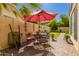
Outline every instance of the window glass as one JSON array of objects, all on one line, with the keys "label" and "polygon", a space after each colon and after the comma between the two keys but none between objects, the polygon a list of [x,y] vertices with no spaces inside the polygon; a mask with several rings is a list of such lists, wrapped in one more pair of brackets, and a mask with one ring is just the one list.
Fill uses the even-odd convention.
[{"label": "window glass", "polygon": [[77,5],[76,5],[71,17],[71,33],[75,40],[77,40]]},{"label": "window glass", "polygon": [[74,37],[76,41],[77,39],[77,4],[74,11]]}]

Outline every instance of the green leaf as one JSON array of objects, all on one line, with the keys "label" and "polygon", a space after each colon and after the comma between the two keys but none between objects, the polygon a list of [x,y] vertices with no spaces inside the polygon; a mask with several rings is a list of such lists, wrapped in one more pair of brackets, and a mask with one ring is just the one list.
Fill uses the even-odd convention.
[{"label": "green leaf", "polygon": [[13,10],[13,12],[16,17],[20,15],[19,14],[16,10]]},{"label": "green leaf", "polygon": [[2,3],[2,6],[7,10],[9,10],[8,5],[6,3]]},{"label": "green leaf", "polygon": [[24,15],[28,15],[28,17],[31,13],[30,9],[26,8],[28,7],[23,6],[20,10],[21,14]]},{"label": "green leaf", "polygon": [[69,25],[69,19],[67,15],[63,14],[61,16],[60,14],[61,21],[63,24],[63,26],[68,27]]},{"label": "green leaf", "polygon": [[40,9],[41,5],[42,4],[36,3],[28,3],[28,5],[27,6],[32,8],[33,9]]}]

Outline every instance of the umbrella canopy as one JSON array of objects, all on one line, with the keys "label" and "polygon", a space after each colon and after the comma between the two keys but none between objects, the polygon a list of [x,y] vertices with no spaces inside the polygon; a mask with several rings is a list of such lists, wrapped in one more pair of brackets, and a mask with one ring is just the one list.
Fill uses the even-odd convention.
[{"label": "umbrella canopy", "polygon": [[[53,19],[54,19],[57,14],[55,13],[49,13],[43,10],[38,10],[40,11],[34,12],[30,15],[32,16],[26,16],[25,14],[24,19],[25,21],[34,22],[39,22],[39,23],[42,21],[49,21]],[[39,25],[39,31],[40,29],[40,24]],[[34,26],[33,25],[33,27],[34,27]]]},{"label": "umbrella canopy", "polygon": [[39,22],[44,21],[49,21],[53,19],[54,19],[57,14],[55,13],[49,13],[43,10],[39,10],[41,11],[34,12],[30,15],[32,16],[24,16],[24,20],[27,21],[34,22],[38,22],[41,21]]}]

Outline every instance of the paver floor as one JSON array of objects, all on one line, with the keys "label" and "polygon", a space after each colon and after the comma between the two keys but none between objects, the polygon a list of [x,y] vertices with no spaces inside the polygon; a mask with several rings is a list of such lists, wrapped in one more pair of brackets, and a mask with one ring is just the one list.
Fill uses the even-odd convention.
[{"label": "paver floor", "polygon": [[67,43],[64,39],[64,33],[61,33],[57,39],[56,40],[58,41],[54,42],[50,41],[51,47],[52,45],[54,49],[51,49],[52,52],[57,56],[78,56],[79,54],[79,52],[78,54],[74,46]]}]

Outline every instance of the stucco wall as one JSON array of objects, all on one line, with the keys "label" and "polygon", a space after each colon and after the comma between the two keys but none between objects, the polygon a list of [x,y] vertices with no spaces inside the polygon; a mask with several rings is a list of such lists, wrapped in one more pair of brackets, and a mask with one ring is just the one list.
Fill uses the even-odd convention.
[{"label": "stucco wall", "polygon": [[[26,31],[25,33],[24,24],[26,24],[22,21],[20,21],[22,20],[18,18],[18,20],[16,17],[16,19],[4,17],[5,16],[0,16],[0,49],[8,48],[8,33],[11,32],[9,26],[10,23],[14,32],[15,30],[15,32],[18,31],[18,25],[20,25],[21,30],[19,31],[23,34],[22,37],[21,42],[24,42],[26,38],[25,35]],[[28,32],[32,33],[33,31],[33,23],[31,23],[27,22],[27,33],[30,33]],[[38,24],[34,24],[35,30],[35,32],[38,31]],[[46,28],[51,29],[49,27],[45,26],[42,25],[41,28]],[[49,29],[49,31],[50,31],[50,30]]]}]

